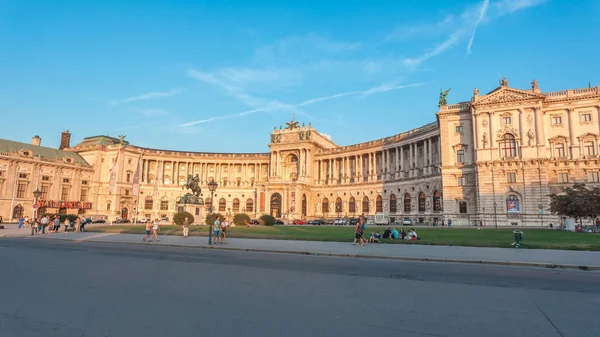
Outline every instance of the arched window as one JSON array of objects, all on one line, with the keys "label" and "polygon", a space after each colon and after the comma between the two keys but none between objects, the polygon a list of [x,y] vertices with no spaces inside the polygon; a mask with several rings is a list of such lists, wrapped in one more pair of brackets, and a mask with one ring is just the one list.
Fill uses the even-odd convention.
[{"label": "arched window", "polygon": [[246,212],[248,212],[250,213],[254,211],[254,203],[253,199],[249,198],[246,202]]},{"label": "arched window", "polygon": [[501,153],[503,158],[511,158],[516,157],[516,143],[515,136],[511,134],[507,133],[502,136],[500,143],[500,145]]},{"label": "arched window", "polygon": [[348,204],[349,212],[352,213],[356,213],[356,202],[354,197],[351,197],[349,201],[349,206]]},{"label": "arched window", "polygon": [[152,210],[153,208],[153,198],[151,196],[147,196],[145,200],[144,207],[144,209],[148,210]]},{"label": "arched window", "polygon": [[226,200],[223,198],[222,197],[219,201],[218,211],[221,212],[225,212],[226,210]]},{"label": "arched window", "polygon": [[329,211],[329,202],[327,198],[324,198],[322,201],[322,212],[324,213],[328,213]]},{"label": "arched window", "polygon": [[421,212],[425,212],[425,204],[426,206],[425,194],[422,192],[420,192],[418,196],[418,211]]},{"label": "arched window", "polygon": [[343,207],[342,200],[339,196],[336,200],[335,205],[335,206],[336,213],[341,213],[343,211]]},{"label": "arched window", "polygon": [[13,219],[18,219],[22,217],[24,212],[24,209],[22,205],[18,204],[13,209]]},{"label": "arched window", "polygon": [[433,194],[433,210],[434,212],[438,212],[441,211],[441,199],[440,192],[436,190]]},{"label": "arched window", "polygon": [[365,196],[362,201],[362,211],[364,214],[368,214],[369,212],[369,200],[367,196]]},{"label": "arched window", "polygon": [[111,201],[107,201],[106,208],[107,211],[110,211],[111,209]]},{"label": "arched window", "polygon": [[411,211],[411,198],[410,194],[406,193],[404,196],[404,212],[406,213],[410,213]]},{"label": "arched window", "polygon": [[506,201],[507,213],[519,213],[520,211],[520,206],[518,197],[515,195],[511,195],[507,196]]},{"label": "arched window", "polygon": [[167,211],[168,209],[168,201],[167,197],[163,197],[161,200],[160,206],[160,210]]},{"label": "arched window", "polygon": [[397,199],[395,195],[396,194],[391,194],[389,200],[390,205],[389,206],[389,212],[392,213],[397,213]]},{"label": "arched window", "polygon": [[233,201],[232,207],[232,211],[235,213],[239,213],[240,206],[240,202],[239,199],[235,198]]},{"label": "arched window", "polygon": [[382,213],[383,211],[383,201],[381,195],[378,195],[376,199],[376,212],[378,213]]},{"label": "arched window", "polygon": [[306,196],[304,193],[302,196],[301,212],[303,217],[305,217],[307,214],[307,201]]}]

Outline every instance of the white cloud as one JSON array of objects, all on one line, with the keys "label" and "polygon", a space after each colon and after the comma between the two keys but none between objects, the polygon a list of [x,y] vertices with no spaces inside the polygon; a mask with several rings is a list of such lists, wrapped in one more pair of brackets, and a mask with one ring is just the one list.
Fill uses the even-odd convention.
[{"label": "white cloud", "polygon": [[469,39],[467,47],[467,54],[471,54],[471,49],[475,36],[477,28],[484,18],[489,4],[489,0],[484,0],[481,6],[480,10],[479,15],[474,25],[474,27],[470,38]]},{"label": "white cloud", "polygon": [[322,136],[329,140],[333,140],[332,139],[331,135],[323,133],[320,133]]},{"label": "white cloud", "polygon": [[313,59],[317,56],[348,53],[359,50],[363,45],[359,42],[348,42],[335,40],[313,33],[303,36],[294,36],[280,39],[272,44],[262,46],[256,49],[254,55],[254,60],[259,62],[272,61],[283,61],[293,57],[294,60],[307,59]]},{"label": "white cloud", "polygon": [[454,15],[449,15],[440,21],[433,23],[425,23],[417,24],[410,26],[399,26],[395,28],[392,32],[385,37],[385,40],[405,40],[419,36],[427,36],[436,35],[442,32],[450,27],[455,23],[455,19]]},{"label": "white cloud", "polygon": [[495,3],[494,2],[494,6],[497,11],[499,16],[516,12],[517,11],[531,7],[539,5],[547,1],[548,0],[502,0]]},{"label": "white cloud", "polygon": [[122,104],[136,101],[145,100],[168,97],[181,93],[184,90],[180,89],[175,89],[165,92],[151,92],[139,95],[126,98],[121,100],[116,101],[112,101],[109,103],[116,104]]},{"label": "white cloud", "polygon": [[169,114],[168,111],[161,109],[157,109],[137,108],[131,108],[131,110],[132,110],[139,113],[149,117],[164,115],[168,115]]},{"label": "white cloud", "polygon": [[[425,61],[443,53],[460,42],[467,40],[467,55],[471,53],[471,49],[473,45],[477,29],[485,20],[488,14],[491,20],[507,14],[513,13],[519,10],[535,6],[547,1],[545,0],[502,0],[494,4],[490,5],[489,0],[484,0],[476,4],[467,8],[459,15],[452,15],[438,23],[431,26],[438,26],[442,23],[448,25],[454,22],[456,23],[455,27],[445,40],[440,43],[436,44],[430,49],[426,51],[421,55],[416,57],[404,58],[403,63],[414,70]],[[454,20],[449,20],[450,17],[459,17],[460,21]]]},{"label": "white cloud", "polygon": [[[399,85],[395,83],[385,84],[365,90],[348,92],[342,93],[310,99],[297,104],[289,104],[276,101],[269,101],[251,96],[243,93],[246,103],[254,103],[248,105],[257,107],[255,109],[233,114],[212,117],[177,125],[181,127],[187,127],[219,120],[241,117],[260,112],[264,112],[278,110],[287,110],[310,118],[313,120],[319,120],[319,119],[297,108],[325,101],[347,96],[356,96],[361,95],[366,97],[373,94],[380,93],[412,87],[425,85],[428,83],[418,83],[403,85]],[[207,78],[204,75],[198,78]]]}]

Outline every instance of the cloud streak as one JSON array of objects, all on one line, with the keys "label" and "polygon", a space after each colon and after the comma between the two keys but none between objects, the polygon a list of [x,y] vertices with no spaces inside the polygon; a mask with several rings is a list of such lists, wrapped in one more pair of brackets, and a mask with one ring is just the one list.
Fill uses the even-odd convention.
[{"label": "cloud streak", "polygon": [[487,11],[488,6],[489,4],[489,0],[484,0],[481,6],[479,14],[476,21],[475,22],[473,30],[468,42],[467,49],[467,55],[471,54],[471,49],[475,36],[477,29],[479,25],[483,20]]},{"label": "cloud streak", "polygon": [[280,109],[288,109],[303,115],[309,116],[313,119],[318,119],[296,108],[311,105],[320,102],[348,96],[369,96],[378,93],[380,93],[412,87],[416,87],[425,85],[430,83],[419,83],[400,85],[393,83],[391,84],[386,84],[360,91],[355,91],[342,93],[310,99],[297,104],[288,104],[275,101],[270,101],[266,107],[249,110],[234,114],[220,116],[216,116],[186,123],[177,125],[181,127],[188,127],[200,124],[207,123],[219,120],[230,119],[249,115],[260,112],[264,112],[279,108]]},{"label": "cloud streak", "polygon": [[182,92],[182,89],[173,89],[166,92],[151,92],[138,95],[115,101],[111,101],[110,103],[115,105],[118,104],[123,104],[137,101],[148,100],[167,97],[173,96],[178,94]]}]

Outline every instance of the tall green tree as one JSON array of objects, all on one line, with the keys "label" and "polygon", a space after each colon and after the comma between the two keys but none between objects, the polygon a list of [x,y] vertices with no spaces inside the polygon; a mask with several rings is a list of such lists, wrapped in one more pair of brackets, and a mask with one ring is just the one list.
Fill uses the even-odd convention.
[{"label": "tall green tree", "polygon": [[569,187],[565,188],[563,193],[554,193],[549,195],[550,199],[550,209],[553,213],[578,219],[581,225],[583,218],[594,218],[600,215],[600,188],[596,187],[588,188],[583,184],[579,183]]}]

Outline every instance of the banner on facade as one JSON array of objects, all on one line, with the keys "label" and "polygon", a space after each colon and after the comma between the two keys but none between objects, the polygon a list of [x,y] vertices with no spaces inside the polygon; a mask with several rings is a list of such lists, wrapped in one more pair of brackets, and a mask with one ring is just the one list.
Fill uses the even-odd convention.
[{"label": "banner on facade", "polygon": [[160,160],[159,162],[157,162],[156,174],[154,184],[154,190],[153,195],[154,197],[158,197],[159,193],[159,181],[162,180],[162,170],[163,164]]},{"label": "banner on facade", "polygon": [[139,191],[140,181],[140,177],[142,169],[142,157],[140,156],[138,160],[138,162],[136,170],[133,177],[133,182],[132,195],[137,196]]},{"label": "banner on facade", "polygon": [[120,149],[117,153],[117,156],[113,165],[113,166],[110,171],[109,190],[110,193],[115,193],[118,169],[118,164],[121,156],[121,152]]},{"label": "banner on facade", "polygon": [[59,208],[72,209],[92,209],[93,206],[91,202],[71,201],[65,201],[61,200],[57,201],[51,200],[38,200],[36,204],[34,204],[34,208],[38,207],[39,208],[54,208],[61,209]]}]

